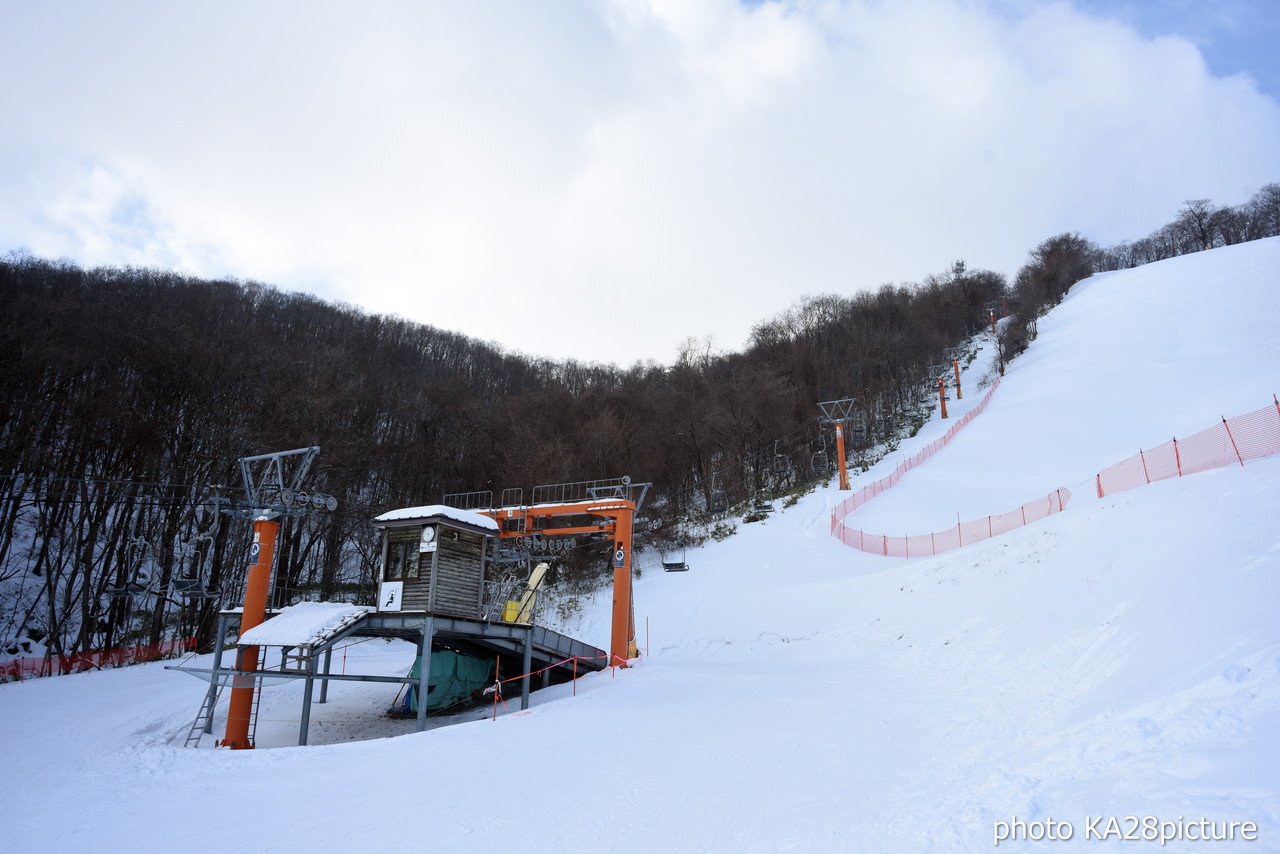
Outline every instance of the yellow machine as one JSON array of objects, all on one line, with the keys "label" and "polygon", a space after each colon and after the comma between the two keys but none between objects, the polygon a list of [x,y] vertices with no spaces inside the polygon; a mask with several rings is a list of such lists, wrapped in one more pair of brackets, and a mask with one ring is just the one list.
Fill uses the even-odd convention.
[{"label": "yellow machine", "polygon": [[508,622],[527,624],[531,622],[538,592],[550,567],[548,563],[542,562],[537,565],[531,573],[525,589],[520,595],[518,599],[507,601],[503,614],[503,621]]}]

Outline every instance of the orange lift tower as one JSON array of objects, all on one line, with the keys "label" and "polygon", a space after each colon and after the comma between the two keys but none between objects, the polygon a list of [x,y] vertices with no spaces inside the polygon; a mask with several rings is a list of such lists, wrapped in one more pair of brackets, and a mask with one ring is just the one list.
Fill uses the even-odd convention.
[{"label": "orange lift tower", "polygon": [[[997,317],[1005,317],[1003,301],[1003,297],[1001,303],[992,302],[987,304],[985,307],[989,320],[992,335],[995,335],[997,331],[996,325]],[[996,315],[999,310],[1000,314]]]},{"label": "orange lift tower", "polygon": [[946,402],[948,398],[946,391],[946,372],[949,366],[942,364],[929,367],[930,375],[935,378],[941,412],[941,419],[947,419],[948,417]]},{"label": "orange lift tower", "polygon": [[817,404],[823,413],[823,417],[819,418],[819,423],[833,425],[836,439],[840,490],[851,490],[847,469],[844,434],[847,423],[852,419],[857,398],[840,399]]},{"label": "orange lift tower", "polygon": [[[250,553],[255,562],[248,569],[243,610],[240,616],[239,635],[265,621],[271,582],[272,565],[281,516],[336,509],[337,501],[328,494],[302,492],[301,486],[320,447],[312,447],[242,458],[239,461],[246,494],[244,502],[224,507],[223,512],[253,521],[253,540]],[[253,749],[251,730],[258,679],[252,675],[234,675],[232,679],[226,733],[219,745],[235,749]],[[245,647],[238,652],[236,667],[237,674],[255,674],[259,665],[259,647]],[[285,467],[293,468],[292,475],[286,482]],[[209,690],[214,698],[215,685]]]},{"label": "orange lift tower", "polygon": [[964,355],[964,349],[961,347],[949,347],[945,352],[946,357],[954,371],[956,395],[957,400],[963,399],[961,384],[961,372],[959,361]]},{"label": "orange lift tower", "polygon": [[515,541],[517,546],[531,538],[575,537],[606,538],[612,543],[613,599],[609,664],[626,667],[629,660],[638,657],[632,591],[632,563],[634,518],[650,485],[632,483],[629,477],[615,479],[539,486],[534,488],[531,504],[519,504],[483,511],[499,523],[499,540]]}]

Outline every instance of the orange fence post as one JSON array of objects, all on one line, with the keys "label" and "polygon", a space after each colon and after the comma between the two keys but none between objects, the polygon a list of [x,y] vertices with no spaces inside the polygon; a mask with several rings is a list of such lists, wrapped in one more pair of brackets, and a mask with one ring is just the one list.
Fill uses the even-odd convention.
[{"label": "orange fence post", "polygon": [[1222,419],[1223,425],[1226,430],[1228,437],[1231,442],[1234,451],[1241,466],[1244,465],[1240,452],[1231,431],[1225,416],[1223,416]]}]

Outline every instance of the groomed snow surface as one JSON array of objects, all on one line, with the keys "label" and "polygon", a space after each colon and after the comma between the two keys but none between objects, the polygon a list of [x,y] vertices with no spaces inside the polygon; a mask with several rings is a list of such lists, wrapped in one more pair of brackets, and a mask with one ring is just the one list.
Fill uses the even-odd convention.
[{"label": "groomed snow surface", "polygon": [[[635,593],[643,657],[631,668],[535,693],[530,712],[435,719],[425,734],[383,714],[395,698],[397,685],[334,683],[327,704],[314,707],[310,747],[296,748],[301,684],[265,687],[257,751],[186,749],[181,745],[207,685],[156,664],[0,686],[0,728],[5,734],[7,850],[17,852],[663,852],[1280,851],[1280,456],[1096,499],[1094,473],[1136,452],[1266,405],[1280,386],[1280,241],[1273,238],[1092,278],[1040,323],[1040,338],[1013,363],[988,409],[939,454],[852,517],[849,524],[874,533],[919,534],[1013,507],[1065,485],[1075,494],[1066,512],[996,539],[931,558],[903,560],[858,553],[828,536],[831,509],[846,495],[829,486],[725,541],[688,552],[689,573],[665,573],[650,555]],[[335,671],[404,673],[413,653],[405,643],[365,639],[334,656]],[[1199,820],[1256,824],[1256,840],[1212,841],[1126,841],[1118,835],[1164,822],[1198,835]],[[598,646],[608,646],[608,593],[565,631]],[[938,418],[855,484],[870,482],[947,429]],[[987,347],[965,376],[965,399],[949,404],[954,417],[978,401],[992,350]],[[1067,841],[994,840],[1000,821],[1015,830],[1073,836]]]}]

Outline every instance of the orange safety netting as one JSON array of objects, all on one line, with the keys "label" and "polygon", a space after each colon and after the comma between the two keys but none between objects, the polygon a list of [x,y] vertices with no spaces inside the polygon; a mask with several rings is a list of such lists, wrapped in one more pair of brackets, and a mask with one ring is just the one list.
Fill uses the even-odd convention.
[{"label": "orange safety netting", "polygon": [[1243,465],[1245,460],[1257,459],[1280,452],[1280,403],[1273,394],[1273,403],[1254,412],[1228,419],[1224,417],[1220,423],[1181,440],[1176,438],[1156,448],[1145,450],[1100,472],[1096,478],[1097,496],[1103,497],[1152,482],[1236,464]]},{"label": "orange safety netting", "polygon": [[906,472],[920,465],[948,444],[961,429],[983,412],[999,384],[998,378],[978,405],[955,423],[941,438],[931,443],[921,452],[899,464],[891,474],[863,488],[840,504],[833,512],[831,534],[846,545],[866,552],[885,556],[906,557],[933,555],[996,536],[1062,511],[1071,497],[1070,491],[1064,488],[1057,489],[1044,498],[1023,505],[1012,511],[967,522],[958,522],[956,526],[939,532],[917,535],[895,536],[867,533],[843,524],[846,518],[869,501],[898,483]]},{"label": "orange safety netting", "polygon": [[0,679],[17,680],[35,677],[66,674],[95,668],[118,667],[141,662],[153,661],[196,650],[196,638],[185,638],[131,647],[88,651],[77,653],[44,657],[27,657],[6,661],[0,661]]},{"label": "orange safety netting", "polygon": [[893,557],[914,557],[934,555],[997,536],[1062,511],[1070,500],[1071,494],[1067,488],[1060,488],[1043,498],[1023,505],[1015,510],[966,522],[958,522],[956,526],[942,531],[919,535],[892,536],[866,533],[837,523],[832,533],[845,544],[865,552]]}]

